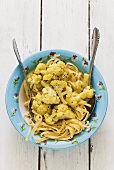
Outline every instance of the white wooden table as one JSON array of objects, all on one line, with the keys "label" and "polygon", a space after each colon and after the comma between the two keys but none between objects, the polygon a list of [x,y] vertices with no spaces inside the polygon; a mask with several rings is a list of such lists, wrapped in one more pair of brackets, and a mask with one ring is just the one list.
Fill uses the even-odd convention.
[{"label": "white wooden table", "polygon": [[[114,65],[113,67],[114,59],[114,0],[106,1],[108,0],[0,0],[0,98],[1,96],[0,103],[0,170],[114,170],[114,109],[113,105],[114,99]],[[47,49],[60,48],[75,51],[88,58],[90,54],[90,49],[89,51],[91,33],[94,27],[98,27],[100,31],[101,35],[100,43],[96,59],[96,65],[102,74],[107,84],[109,101],[107,114],[103,123],[100,129],[90,140],[77,147],[60,151],[55,151],[43,149],[34,146],[30,143],[25,141],[21,135],[17,133],[17,132],[12,125],[7,115],[5,105],[5,93],[7,82],[11,73],[17,64],[12,47],[12,39],[15,37],[19,47],[21,55],[23,59],[38,51]]]}]

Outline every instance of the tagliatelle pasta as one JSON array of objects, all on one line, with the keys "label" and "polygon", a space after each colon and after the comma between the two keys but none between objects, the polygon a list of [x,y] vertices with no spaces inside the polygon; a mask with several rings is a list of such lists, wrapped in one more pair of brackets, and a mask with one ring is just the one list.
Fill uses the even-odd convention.
[{"label": "tagliatelle pasta", "polygon": [[[88,105],[88,100],[93,97],[94,93],[94,89],[90,88],[88,85],[89,74],[85,73],[81,73],[76,66],[71,63],[65,63],[58,57],[61,55],[54,55],[54,57],[50,59],[47,63],[39,63],[33,72],[28,75],[28,80],[30,87],[32,91],[32,111],[34,114],[35,123],[33,122],[29,113],[27,113],[23,116],[25,121],[30,127],[33,135],[40,134],[40,138],[36,139],[36,143],[39,143],[45,140],[52,139],[57,140],[55,141],[62,140],[68,140],[72,139],[75,135],[79,133],[87,127],[89,127],[89,123],[87,120],[89,113],[86,108],[86,106],[91,107],[89,103]],[[25,103],[25,106],[28,106],[29,97],[28,96],[28,90],[25,81],[24,83],[25,93],[28,99]]]}]

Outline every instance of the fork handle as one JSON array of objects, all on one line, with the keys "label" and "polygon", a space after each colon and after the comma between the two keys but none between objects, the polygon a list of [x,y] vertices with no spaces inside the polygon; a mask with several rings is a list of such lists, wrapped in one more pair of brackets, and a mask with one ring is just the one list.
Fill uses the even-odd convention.
[{"label": "fork handle", "polygon": [[90,87],[91,85],[91,83],[92,71],[94,63],[95,57],[99,42],[100,34],[99,29],[98,28],[94,28],[92,36],[92,41],[91,52],[90,65],[89,78],[89,82],[88,83]]},{"label": "fork handle", "polygon": [[29,83],[28,82],[26,73],[23,65],[21,61],[21,59],[17,46],[16,40],[14,38],[13,41],[13,48],[17,59],[22,71],[24,75],[24,79],[25,78],[28,89],[29,94],[28,92],[29,96],[30,100],[32,96]]}]

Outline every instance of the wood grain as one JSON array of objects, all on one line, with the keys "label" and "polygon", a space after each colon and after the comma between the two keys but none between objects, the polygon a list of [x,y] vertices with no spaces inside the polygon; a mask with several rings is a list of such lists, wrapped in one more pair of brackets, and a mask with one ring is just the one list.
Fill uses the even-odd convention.
[{"label": "wood grain", "polygon": [[100,169],[107,170],[113,170],[114,168],[114,162],[113,158],[114,148],[114,128],[113,117],[114,119],[113,113],[114,109],[113,105],[114,93],[113,86],[114,78],[113,74],[114,70],[114,65],[113,67],[114,59],[113,55],[114,53],[114,25],[114,12],[113,8],[114,4],[114,1],[110,1],[108,2],[105,0],[102,3],[100,0],[96,0],[96,1],[92,0],[91,3],[91,31],[94,27],[98,27],[101,35],[100,42],[96,58],[96,65],[103,76],[107,85],[108,93],[108,110],[105,118],[103,123],[98,131],[91,140],[92,149],[91,156],[91,169],[94,170],[102,170]]},{"label": "wood grain", "polygon": [[36,0],[26,0],[22,1],[14,0],[0,0],[0,54],[1,52],[0,59],[1,59],[0,64],[0,71],[1,75],[0,82],[0,95],[2,99],[0,103],[0,159],[0,169],[3,170],[37,170],[38,168],[38,148],[33,145],[30,143],[25,142],[24,138],[21,137],[14,128],[9,119],[6,112],[4,100],[5,100],[5,93],[7,82],[11,73],[18,63],[17,63],[13,50],[12,46],[12,42],[13,38],[15,38],[17,42],[18,46],[22,59],[26,58],[29,55],[39,50],[40,44],[40,1]]},{"label": "wood grain", "polygon": [[[43,1],[42,22],[42,50],[48,49],[52,49],[57,48],[70,50],[81,54],[86,57],[87,57],[88,35],[88,5],[87,1],[82,0],[78,1],[72,0],[73,1],[65,0],[60,0],[62,1],[54,0],[46,0],[48,1]],[[41,163],[40,161],[41,166],[41,170],[52,170],[50,169],[59,170],[57,169],[64,170],[69,170],[69,169],[73,170],[77,169],[78,170],[88,170],[89,168],[88,147],[88,142],[87,142],[83,144],[83,145],[66,150],[57,151],[42,149],[41,152]]]}]

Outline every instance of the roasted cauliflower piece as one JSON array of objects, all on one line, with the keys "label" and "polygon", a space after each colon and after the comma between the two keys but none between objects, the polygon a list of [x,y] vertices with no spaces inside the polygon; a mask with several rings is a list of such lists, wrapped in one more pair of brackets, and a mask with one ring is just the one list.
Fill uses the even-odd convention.
[{"label": "roasted cauliflower piece", "polygon": [[[27,75],[28,81],[29,84],[31,89],[32,89],[33,92],[37,93],[39,89],[43,88],[41,87],[41,83],[40,83],[42,79],[42,76],[41,75],[37,75],[33,73],[29,73],[31,74]],[[23,85],[26,95],[27,99],[29,99],[28,90],[28,88],[25,79]]]},{"label": "roasted cauliflower piece", "polygon": [[42,102],[46,103],[47,104],[59,104],[60,100],[59,97],[55,91],[55,90],[50,87],[46,82],[42,81],[41,82],[41,83],[44,88],[42,90]]},{"label": "roasted cauliflower piece", "polygon": [[48,74],[43,76],[43,80],[50,80],[54,77],[53,76],[52,74]]},{"label": "roasted cauliflower piece", "polygon": [[66,100],[67,104],[73,108],[75,108],[78,104],[79,99],[80,101],[80,95],[78,93],[74,92],[70,93],[69,92],[66,96]]},{"label": "roasted cauliflower piece", "polygon": [[84,99],[88,98],[92,98],[94,94],[94,89],[91,89],[90,86],[88,86],[82,91],[84,92],[80,93],[80,98]]},{"label": "roasted cauliflower piece", "polygon": [[80,97],[76,92],[72,92],[72,88],[66,85],[68,84],[64,81],[57,80],[53,80],[52,82],[51,80],[51,85],[52,85],[55,91],[56,91],[60,98],[63,104],[68,104],[70,106],[75,107],[76,106],[78,101],[80,98]]},{"label": "roasted cauliflower piece", "polygon": [[78,101],[79,103],[80,99],[83,99],[92,98],[94,94],[94,90],[92,88],[91,90],[89,86],[88,86],[83,90],[84,91],[79,94],[75,92],[68,93],[66,96],[66,100],[67,104],[73,108],[74,108],[78,105]]},{"label": "roasted cauliflower piece", "polygon": [[47,69],[47,74],[52,74],[56,76],[59,76],[64,73],[65,67],[65,63],[61,61],[56,62],[58,63],[54,63],[50,65],[49,66]]},{"label": "roasted cauliflower piece", "polygon": [[29,78],[28,79],[28,83],[30,84],[30,88],[35,92],[38,92],[39,89],[41,89],[41,83],[40,83],[42,79],[42,77],[43,76],[34,74]]},{"label": "roasted cauliflower piece", "polygon": [[[88,80],[89,80],[89,74],[85,73],[83,75],[81,75],[81,78],[79,77],[79,79],[77,78],[77,80],[74,81],[71,81],[71,79],[69,79],[69,81],[68,81],[72,88],[74,89],[74,91],[76,91],[77,93],[81,93],[85,87],[86,88],[86,86],[88,85]],[[78,76],[80,75],[78,74]],[[82,73],[81,73],[82,74]]]},{"label": "roasted cauliflower piece", "polygon": [[57,114],[58,119],[66,119],[75,118],[75,114],[73,112],[67,105],[63,104],[59,104],[57,107],[56,105],[52,111],[52,114],[55,113]]},{"label": "roasted cauliflower piece", "polygon": [[57,113],[54,113],[50,115],[47,113],[44,115],[45,121],[46,123],[50,125],[53,125],[54,124],[59,120],[56,114]]},{"label": "roasted cauliflower piece", "polygon": [[35,110],[35,114],[38,114],[43,115],[47,113],[49,113],[50,115],[51,109],[51,108],[49,104],[46,104],[42,102],[42,96],[39,92],[33,99],[32,108],[33,113]]},{"label": "roasted cauliflower piece", "polygon": [[39,63],[36,68],[34,72],[36,74],[40,74],[44,75],[47,74],[46,68],[46,64],[42,63]]},{"label": "roasted cauliflower piece", "polygon": [[75,115],[72,111],[67,105],[63,104],[58,104],[60,105],[55,106],[52,111],[52,114],[51,115],[47,114],[44,115],[45,119],[45,122],[51,125],[55,123],[59,120],[64,119],[68,119],[75,118]]},{"label": "roasted cauliflower piece", "polygon": [[28,81],[32,87],[33,84],[36,84],[40,82],[42,78],[42,76],[40,75],[33,74],[29,79],[28,77]]},{"label": "roasted cauliflower piece", "polygon": [[[54,81],[50,81],[52,82],[50,83],[58,95],[61,100],[64,104],[66,104],[68,103],[64,100],[63,95],[65,95],[66,88],[67,86],[67,82],[58,80],[52,80]],[[65,90],[63,94],[63,88]]]}]

